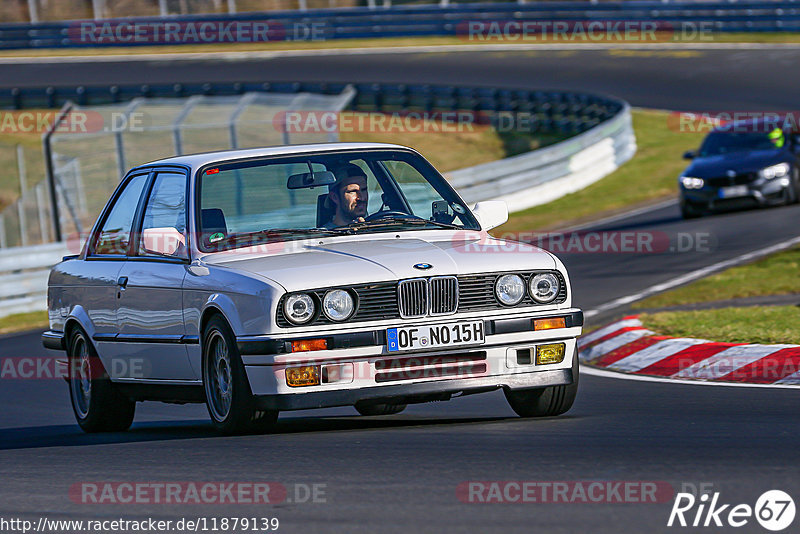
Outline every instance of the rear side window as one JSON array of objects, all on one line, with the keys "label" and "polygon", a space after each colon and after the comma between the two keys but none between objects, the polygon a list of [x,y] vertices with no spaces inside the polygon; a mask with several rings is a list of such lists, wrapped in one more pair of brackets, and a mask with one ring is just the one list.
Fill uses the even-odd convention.
[{"label": "rear side window", "polygon": [[94,254],[105,255],[125,256],[127,252],[134,218],[147,178],[146,173],[132,177],[128,182],[111,209],[98,234],[94,249]]}]

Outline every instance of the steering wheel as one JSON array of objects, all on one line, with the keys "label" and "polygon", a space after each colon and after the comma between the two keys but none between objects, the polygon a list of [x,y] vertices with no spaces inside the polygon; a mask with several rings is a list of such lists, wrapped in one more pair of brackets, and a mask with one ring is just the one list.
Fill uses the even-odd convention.
[{"label": "steering wheel", "polygon": [[370,221],[387,218],[395,218],[412,219],[416,219],[417,217],[402,211],[396,210],[386,210],[382,211],[378,211],[365,217],[365,221]]}]

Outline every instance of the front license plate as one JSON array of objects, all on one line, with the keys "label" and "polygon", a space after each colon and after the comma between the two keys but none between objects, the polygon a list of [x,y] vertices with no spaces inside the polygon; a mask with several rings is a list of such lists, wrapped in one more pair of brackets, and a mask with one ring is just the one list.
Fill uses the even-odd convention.
[{"label": "front license plate", "polygon": [[737,186],[723,187],[719,190],[719,194],[720,198],[731,198],[736,197],[747,196],[749,193],[748,187],[745,185],[739,185]]},{"label": "front license plate", "polygon": [[412,327],[391,328],[387,330],[387,348],[389,352],[420,349],[425,349],[473,344],[482,344],[485,340],[484,324],[482,320],[476,321],[443,324],[437,325],[423,325]]}]

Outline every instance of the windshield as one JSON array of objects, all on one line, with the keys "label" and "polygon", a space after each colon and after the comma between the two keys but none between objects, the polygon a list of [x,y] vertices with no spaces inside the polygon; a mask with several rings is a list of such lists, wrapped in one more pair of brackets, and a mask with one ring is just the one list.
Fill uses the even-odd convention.
[{"label": "windshield", "polygon": [[776,139],[769,136],[769,134],[761,132],[712,132],[707,136],[702,145],[699,152],[700,157],[704,157],[720,155],[737,152],[757,150],[773,150],[777,148]]},{"label": "windshield", "polygon": [[315,236],[445,228],[478,230],[479,225],[467,208],[437,171],[419,155],[404,151],[368,151],[317,154],[275,158],[205,167],[200,173],[200,249],[206,253],[273,241],[300,239]]}]

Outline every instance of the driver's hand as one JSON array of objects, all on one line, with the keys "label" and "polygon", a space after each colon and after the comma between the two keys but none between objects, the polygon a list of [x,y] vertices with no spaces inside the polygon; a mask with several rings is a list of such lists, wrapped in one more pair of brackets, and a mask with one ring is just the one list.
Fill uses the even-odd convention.
[{"label": "driver's hand", "polygon": [[358,217],[355,222],[357,222],[361,223],[365,222],[365,218],[363,217]]}]

